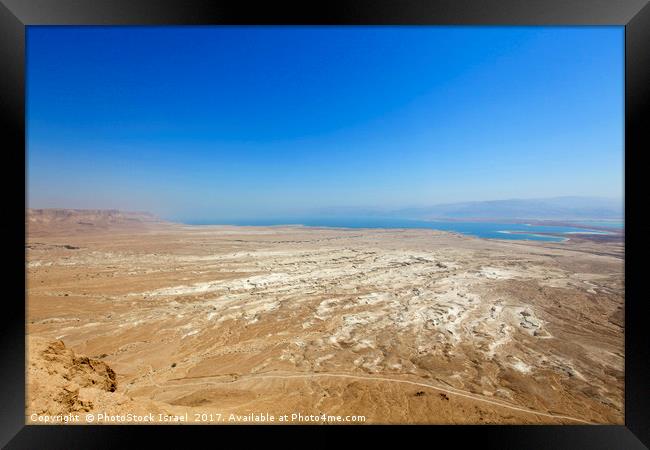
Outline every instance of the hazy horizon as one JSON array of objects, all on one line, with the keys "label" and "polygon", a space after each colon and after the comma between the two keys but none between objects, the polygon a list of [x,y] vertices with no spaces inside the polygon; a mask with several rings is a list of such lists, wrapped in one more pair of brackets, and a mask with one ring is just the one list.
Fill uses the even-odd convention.
[{"label": "hazy horizon", "polygon": [[623,27],[31,27],[27,30],[27,158],[28,206],[149,211],[162,217],[230,219],[309,214],[324,209],[396,210],[462,202],[567,197],[599,197],[623,202]]},{"label": "hazy horizon", "polygon": [[[332,220],[342,224],[348,221],[368,220],[372,222],[381,219],[411,220],[420,221],[452,220],[456,221],[466,219],[470,221],[491,219],[500,220],[517,219],[568,221],[585,220],[600,220],[622,222],[624,218],[624,199],[588,197],[562,196],[553,198],[539,199],[505,199],[478,202],[474,201],[405,207],[396,209],[365,207],[367,206],[321,208],[289,213],[280,211],[264,216],[226,216],[209,213],[203,216],[157,216],[162,219],[191,224],[229,224],[242,223],[253,224],[302,223],[303,220],[323,225]],[[112,210],[130,213],[152,213],[147,210],[130,210],[122,208],[103,208],[89,207],[81,208],[58,206],[39,208],[28,205],[28,209],[101,210]]]}]

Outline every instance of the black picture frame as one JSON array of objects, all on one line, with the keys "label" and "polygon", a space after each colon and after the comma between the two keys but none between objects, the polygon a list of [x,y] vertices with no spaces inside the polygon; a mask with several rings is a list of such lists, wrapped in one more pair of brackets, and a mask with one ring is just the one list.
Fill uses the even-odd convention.
[{"label": "black picture frame", "polygon": [[[644,289],[644,243],[642,215],[645,204],[642,186],[645,172],[641,157],[650,147],[648,140],[648,111],[650,104],[650,8],[647,0],[387,0],[301,2],[294,4],[275,2],[252,3],[233,0],[0,0],[0,89],[2,136],[4,217],[0,224],[4,238],[6,286],[10,288],[3,300],[2,355],[0,444],[9,448],[105,448],[128,447],[134,437],[162,439],[169,447],[178,434],[187,447],[191,438],[209,438],[214,446],[226,428],[244,443],[250,440],[250,427],[34,426],[25,424],[25,266],[21,260],[25,255],[25,228],[22,219],[26,206],[25,110],[25,27],[32,25],[200,25],[284,24],[325,25],[350,24],[487,25],[616,25],[625,26],[625,322],[625,426],[494,426],[342,427],[358,436],[371,435],[380,439],[389,431],[407,431],[409,436],[426,437],[427,446],[449,440],[456,446],[470,441],[489,448],[558,448],[633,449],[650,447],[650,393],[648,389],[650,342],[645,326],[646,314]],[[317,432],[328,427],[284,427],[291,433],[308,431],[314,439]],[[277,427],[255,427],[256,431],[267,435]]]}]

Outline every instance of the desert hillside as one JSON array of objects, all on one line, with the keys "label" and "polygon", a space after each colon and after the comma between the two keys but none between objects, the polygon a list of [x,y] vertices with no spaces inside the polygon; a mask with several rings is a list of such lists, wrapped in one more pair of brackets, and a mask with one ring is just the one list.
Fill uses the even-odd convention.
[{"label": "desert hillside", "polygon": [[[45,424],[62,422],[76,416],[79,423],[87,422],[84,413],[97,412],[116,415],[123,413],[125,409],[134,414],[169,414],[168,410],[155,402],[144,399],[136,400],[117,391],[118,386],[115,373],[105,362],[76,353],[66,347],[63,341],[53,341],[37,337],[30,337],[27,341],[28,366],[27,371],[27,408],[30,413],[27,419],[28,423]],[[33,414],[42,419],[36,420]],[[48,422],[43,421],[47,416]]]},{"label": "desert hillside", "polygon": [[79,233],[89,233],[111,231],[145,230],[166,224],[166,222],[147,212],[128,212],[117,210],[83,209],[26,209],[26,227],[30,235],[49,235]]}]

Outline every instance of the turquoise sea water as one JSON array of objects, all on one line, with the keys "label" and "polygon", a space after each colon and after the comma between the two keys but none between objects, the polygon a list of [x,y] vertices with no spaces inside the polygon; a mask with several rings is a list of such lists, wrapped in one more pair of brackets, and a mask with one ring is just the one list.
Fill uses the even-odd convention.
[{"label": "turquoise sea water", "polygon": [[[191,221],[186,223],[196,225],[230,225],[255,226],[299,225],[317,227],[356,228],[416,228],[433,229],[459,233],[482,238],[516,240],[530,240],[556,242],[561,242],[577,233],[604,233],[598,230],[590,230],[583,227],[535,225],[518,223],[496,222],[465,222],[427,221],[374,217],[370,218],[291,218],[256,220],[226,221],[222,222],[208,221]],[[551,233],[562,234],[567,237],[542,235],[536,233]]]}]

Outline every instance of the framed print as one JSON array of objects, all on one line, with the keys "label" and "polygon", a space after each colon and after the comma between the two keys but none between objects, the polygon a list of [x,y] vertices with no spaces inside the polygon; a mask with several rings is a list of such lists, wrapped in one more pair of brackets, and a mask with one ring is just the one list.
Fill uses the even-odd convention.
[{"label": "framed print", "polygon": [[1,1],[6,198],[13,200],[5,215],[8,307],[2,345],[5,369],[2,444],[9,448],[33,448],[45,441],[51,448],[115,447],[152,431],[165,441],[194,434],[210,439],[226,430],[247,439],[251,430],[265,434],[332,430],[379,436],[392,431],[501,448],[643,448],[648,445],[648,343],[643,285],[642,155],[647,145],[650,9],[645,1],[484,1],[329,2],[297,7],[279,3],[254,6],[229,2]]}]

